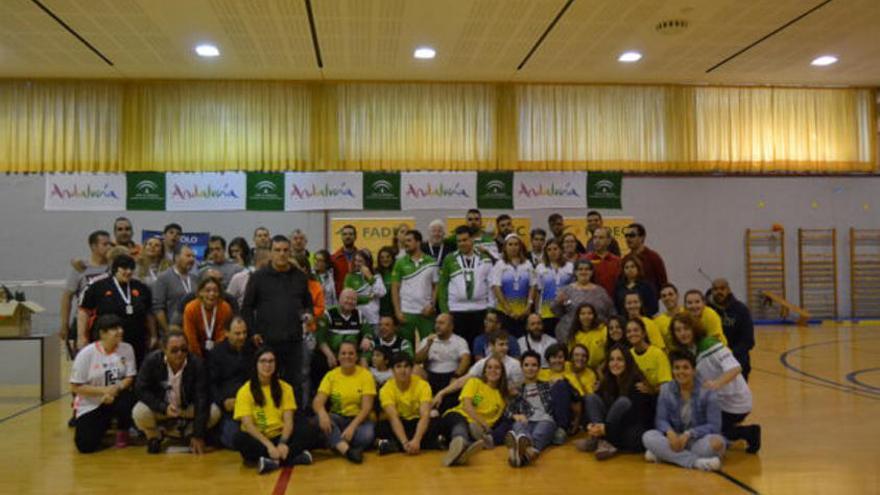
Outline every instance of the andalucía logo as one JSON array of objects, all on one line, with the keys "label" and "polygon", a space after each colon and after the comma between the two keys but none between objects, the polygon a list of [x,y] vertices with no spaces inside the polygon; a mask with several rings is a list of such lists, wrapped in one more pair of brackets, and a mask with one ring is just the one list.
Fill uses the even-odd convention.
[{"label": "andaluc\u00eda logo", "polygon": [[188,188],[181,187],[179,184],[174,184],[172,190],[171,197],[178,200],[203,199],[214,199],[239,198],[238,193],[227,183],[219,187],[209,184],[205,187],[200,187],[197,183]]},{"label": "andaluc\u00eda logo", "polygon": [[300,188],[297,184],[293,184],[290,191],[290,197],[298,199],[325,198],[331,198],[343,196],[347,196],[352,198],[356,197],[354,191],[343,182],[338,185],[334,186],[327,184],[320,187],[313,183],[310,187]]},{"label": "andaluc\u00eda logo", "polygon": [[485,196],[491,198],[496,197],[506,198],[507,196],[505,189],[505,183],[500,180],[492,180],[487,182],[485,186]]},{"label": "andaluc\u00eda logo", "polygon": [[531,187],[522,182],[518,194],[529,198],[536,197],[578,197],[579,195],[576,189],[572,186],[570,182],[566,182],[564,185],[550,184],[551,185],[540,184],[536,187]]},{"label": "andaluc\u00eda logo", "polygon": [[281,197],[278,190],[278,186],[273,182],[269,180],[263,180],[256,183],[254,186],[252,197],[255,199],[280,199]]},{"label": "andaluc\u00eda logo", "polygon": [[374,182],[371,187],[372,195],[373,197],[382,198],[391,198],[395,197],[393,190],[393,185],[387,180],[381,179]]},{"label": "andaluc\u00eda logo", "polygon": [[161,195],[163,192],[157,183],[149,179],[145,179],[138,182],[135,186],[135,199],[161,199]]},{"label": "andaluc\u00eda logo", "polygon": [[594,194],[598,196],[604,195],[609,196],[616,197],[615,191],[615,185],[612,181],[605,179],[598,181],[595,185]]},{"label": "andaluc\u00eda logo", "polygon": [[444,184],[440,184],[436,186],[429,184],[425,187],[421,187],[411,184],[406,189],[405,194],[409,197],[415,198],[436,197],[440,197],[444,198],[451,197],[460,197],[469,198],[470,196],[467,191],[460,183],[457,182],[451,186]]},{"label": "andaluc\u00eda logo", "polygon": [[119,199],[119,195],[115,190],[111,188],[109,184],[105,183],[102,188],[93,188],[92,184],[87,184],[83,189],[77,184],[67,188],[62,187],[54,183],[50,192],[50,197],[55,197],[61,199],[102,199],[106,198]]}]

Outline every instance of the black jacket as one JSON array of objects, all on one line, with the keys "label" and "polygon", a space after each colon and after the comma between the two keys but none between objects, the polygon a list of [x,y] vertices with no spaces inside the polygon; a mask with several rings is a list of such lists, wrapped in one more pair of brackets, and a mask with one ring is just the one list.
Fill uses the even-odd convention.
[{"label": "black jacket", "polygon": [[287,272],[278,272],[270,265],[251,274],[247,286],[242,306],[242,315],[247,323],[250,335],[260,334],[269,343],[279,343],[303,340],[301,315],[312,312],[313,304],[306,276],[299,270],[292,267]]},{"label": "black jacket", "polygon": [[228,340],[224,340],[216,345],[209,353],[208,366],[210,371],[211,391],[211,400],[220,407],[222,411],[226,412],[222,403],[227,399],[235,399],[238,390],[249,378],[249,373],[253,366],[252,353],[246,344],[238,353],[233,349]]},{"label": "black jacket", "polygon": [[[189,353],[181,380],[181,400],[180,409],[183,410],[194,404],[195,415],[194,420],[194,438],[204,438],[210,413],[210,407],[207,370],[202,360],[197,356]],[[162,349],[150,353],[145,359],[138,373],[135,386],[136,397],[152,410],[164,414],[167,409],[166,392],[169,386],[168,369]]]},{"label": "black jacket", "polygon": [[748,353],[755,345],[754,336],[754,328],[752,318],[749,309],[740,301],[731,294],[728,298],[725,306],[718,305],[712,297],[707,298],[707,302],[719,315],[722,321],[723,333],[728,341],[728,345],[732,352],[736,355]]}]

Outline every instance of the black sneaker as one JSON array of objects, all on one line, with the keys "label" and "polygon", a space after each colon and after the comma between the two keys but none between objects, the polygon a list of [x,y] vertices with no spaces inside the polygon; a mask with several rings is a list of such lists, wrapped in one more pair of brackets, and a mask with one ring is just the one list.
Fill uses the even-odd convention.
[{"label": "black sneaker", "polygon": [[267,457],[260,457],[258,463],[258,474],[265,474],[275,470],[279,469],[280,465],[279,462]]},{"label": "black sneaker", "polygon": [[760,450],[761,444],[761,429],[760,425],[748,425],[746,434],[745,438],[748,444],[746,452],[750,454],[756,454]]},{"label": "black sneaker", "polygon": [[149,439],[147,443],[147,450],[148,454],[158,454],[162,452],[161,445],[161,439],[157,437],[158,438]]},{"label": "black sneaker", "polygon": [[346,459],[350,461],[355,464],[361,464],[363,461],[363,450],[359,448],[349,448],[345,455]]},{"label": "black sneaker", "polygon": [[68,420],[67,424],[69,428],[75,428],[76,424],[76,418],[77,417],[73,416]]},{"label": "black sneaker", "polygon": [[380,439],[377,444],[377,450],[379,455],[381,456],[389,454],[394,453],[400,452],[397,443],[391,440],[384,439]]},{"label": "black sneaker", "polygon": [[303,450],[301,453],[293,457],[290,461],[290,465],[309,465],[313,463],[313,457],[311,453],[307,450]]}]

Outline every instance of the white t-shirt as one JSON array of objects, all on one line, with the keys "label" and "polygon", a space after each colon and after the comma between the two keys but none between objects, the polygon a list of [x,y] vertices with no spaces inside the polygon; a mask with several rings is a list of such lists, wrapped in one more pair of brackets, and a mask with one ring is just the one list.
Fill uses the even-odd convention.
[{"label": "white t-shirt", "polygon": [[[440,374],[451,373],[457,370],[462,356],[471,354],[465,339],[452,333],[446,341],[436,337],[428,352],[427,370],[431,372]],[[418,351],[420,351],[426,347],[428,343],[427,339],[423,339],[420,343]]]},{"label": "white t-shirt", "polygon": [[[520,362],[516,359],[506,355],[503,362],[504,365],[507,381],[510,388],[518,389],[524,383],[524,378]],[[473,377],[481,377],[486,363],[490,356],[487,356],[474,364],[467,373]]]},{"label": "white t-shirt", "polygon": [[[118,384],[128,377],[134,377],[136,373],[136,365],[133,347],[127,343],[120,343],[113,353],[107,354],[101,346],[100,342],[95,342],[85,347],[76,355],[69,380],[71,384],[96,386],[103,387]],[[77,395],[74,404],[77,418],[96,409],[102,404],[101,396],[83,395]]]},{"label": "white t-shirt", "polygon": [[[724,373],[730,370],[741,366],[730,350],[719,343],[703,353],[698,357],[696,370],[698,378],[703,382],[717,379]],[[741,373],[726,385],[716,391],[720,409],[724,412],[732,414],[742,414],[749,413],[752,409],[752,397],[750,389]]]},{"label": "white t-shirt", "polygon": [[543,333],[539,342],[535,342],[528,334],[516,340],[521,353],[531,350],[541,355],[541,368],[549,368],[549,363],[545,357],[546,350],[552,345],[557,343],[556,339]]}]

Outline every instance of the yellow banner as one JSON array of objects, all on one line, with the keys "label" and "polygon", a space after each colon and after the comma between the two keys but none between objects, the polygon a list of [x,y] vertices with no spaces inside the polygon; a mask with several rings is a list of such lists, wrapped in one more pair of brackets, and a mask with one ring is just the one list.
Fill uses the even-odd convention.
[{"label": "yellow banner", "polygon": [[405,225],[410,229],[415,228],[415,219],[411,217],[397,217],[393,218],[335,218],[331,220],[331,253],[336,251],[342,247],[340,234],[342,227],[349,224],[355,227],[357,234],[356,246],[360,249],[369,249],[373,256],[375,261],[378,251],[381,247],[393,245],[394,234],[400,225]]},{"label": "yellow banner", "polygon": [[[628,225],[634,222],[633,217],[603,217],[603,226],[611,229],[614,239],[616,239],[621,249],[622,255],[627,254],[629,250],[626,244],[624,234],[624,228]],[[581,242],[586,245],[589,238],[586,229],[586,218],[568,217],[564,219],[565,231],[574,233]],[[552,232],[547,234],[552,236]]]},{"label": "yellow banner", "polygon": [[[527,217],[512,217],[512,223],[514,228],[514,232],[528,245],[530,236],[531,224],[531,218]],[[465,218],[461,217],[447,217],[446,226],[447,224],[447,232],[451,234],[459,226],[465,224]],[[495,221],[495,217],[482,216],[484,230],[490,230],[494,233]]]}]

